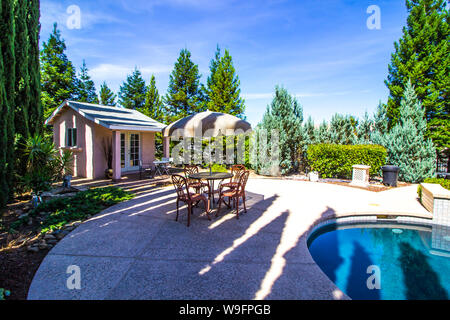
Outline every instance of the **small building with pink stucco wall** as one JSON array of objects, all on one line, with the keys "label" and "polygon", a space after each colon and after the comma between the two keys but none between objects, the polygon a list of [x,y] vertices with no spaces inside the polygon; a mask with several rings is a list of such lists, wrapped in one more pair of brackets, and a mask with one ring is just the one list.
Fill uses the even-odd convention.
[{"label": "small building with pink stucco wall", "polygon": [[[139,171],[140,166],[152,166],[155,160],[155,134],[162,131],[166,125],[154,120],[135,110],[116,107],[71,101],[64,101],[44,123],[53,126],[54,141],[55,146],[61,150],[71,150],[74,156],[73,169],[73,175],[77,177],[84,177],[94,179],[105,178],[105,169],[113,169],[113,180],[119,180],[123,174]],[[164,155],[168,158],[168,141],[164,141]]]}]

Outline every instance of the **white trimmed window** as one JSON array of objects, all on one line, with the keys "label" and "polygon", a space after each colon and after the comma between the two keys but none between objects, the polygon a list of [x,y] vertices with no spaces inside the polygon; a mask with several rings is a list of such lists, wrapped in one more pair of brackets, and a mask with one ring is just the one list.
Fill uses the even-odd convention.
[{"label": "white trimmed window", "polygon": [[67,147],[73,147],[77,146],[77,129],[75,128],[67,128],[66,137],[66,143]]}]

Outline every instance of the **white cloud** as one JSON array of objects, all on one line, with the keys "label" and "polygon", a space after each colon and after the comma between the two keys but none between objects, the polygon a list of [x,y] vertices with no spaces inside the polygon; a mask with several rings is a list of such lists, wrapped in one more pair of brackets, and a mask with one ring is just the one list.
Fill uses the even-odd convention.
[{"label": "white cloud", "polygon": [[[131,74],[134,69],[134,65],[123,65],[105,64],[101,64],[94,67],[89,71],[91,75],[94,80],[107,81],[112,79],[115,80],[125,80],[127,76]],[[163,65],[153,65],[141,67],[137,66],[142,73],[144,77],[146,77],[152,74],[162,74],[171,72],[173,66]]]},{"label": "white cloud", "polygon": [[[354,91],[349,90],[347,91],[325,92],[314,92],[296,93],[292,95],[297,98],[304,98],[317,97],[338,96],[342,96],[349,95],[357,93],[368,93],[372,91],[368,90]],[[271,99],[274,97],[274,93],[249,93],[245,94],[241,94],[245,100],[254,100]]]},{"label": "white cloud", "polygon": [[[43,30],[51,29],[53,24],[56,22],[60,28],[62,27],[66,27],[68,18],[71,16],[66,10],[70,6],[63,3],[52,1],[42,1],[41,6],[41,16],[40,20]],[[117,17],[98,10],[94,10],[84,5],[80,5],[81,21],[81,28],[89,28],[97,24],[112,23],[129,24],[129,23]]]}]

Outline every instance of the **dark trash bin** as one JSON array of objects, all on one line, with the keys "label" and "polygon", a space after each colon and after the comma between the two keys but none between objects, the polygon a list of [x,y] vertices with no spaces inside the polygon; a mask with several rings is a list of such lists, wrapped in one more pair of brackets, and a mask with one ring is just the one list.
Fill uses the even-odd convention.
[{"label": "dark trash bin", "polygon": [[397,166],[390,165],[386,165],[381,168],[383,173],[383,184],[389,186],[393,187],[397,187],[398,175],[400,168]]}]

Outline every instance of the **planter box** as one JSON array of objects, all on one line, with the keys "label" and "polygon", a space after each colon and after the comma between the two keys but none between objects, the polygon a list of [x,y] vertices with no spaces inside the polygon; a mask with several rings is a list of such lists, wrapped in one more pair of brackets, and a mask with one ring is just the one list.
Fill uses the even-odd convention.
[{"label": "planter box", "polygon": [[445,225],[450,226],[450,191],[444,188],[440,184],[435,184],[421,183],[422,191],[422,204],[427,210],[433,214],[433,223],[441,225]]}]

